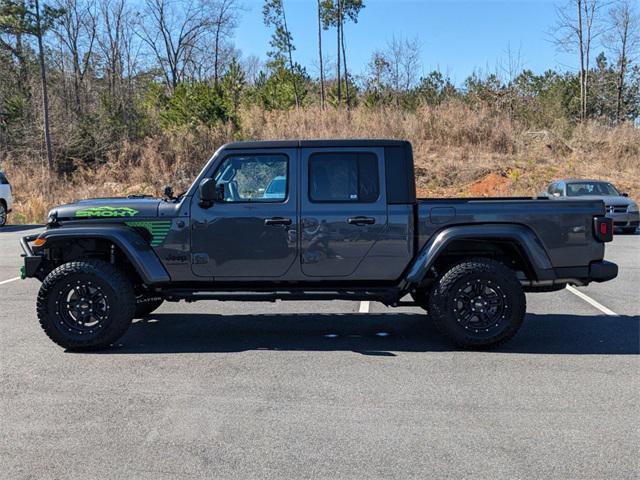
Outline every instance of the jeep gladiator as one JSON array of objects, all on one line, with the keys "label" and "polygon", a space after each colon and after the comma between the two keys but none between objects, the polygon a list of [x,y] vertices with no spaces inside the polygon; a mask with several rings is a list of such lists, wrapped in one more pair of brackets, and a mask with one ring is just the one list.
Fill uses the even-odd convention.
[{"label": "jeep gladiator", "polygon": [[481,198],[417,199],[411,144],[395,140],[304,140],[230,143],[219,148],[186,192],[174,197],[170,188],[165,189],[165,199],[137,196],[85,200],[52,209],[45,232],[21,239],[24,259],[23,276],[41,280],[36,310],[43,330],[56,343],[71,350],[102,349],[120,339],[133,319],[148,315],[164,301],[228,300],[243,301],[310,300],[339,299],[377,301],[390,306],[415,305],[423,307],[437,327],[459,347],[484,348],[501,344],[515,335],[525,318],[525,292],[541,292],[614,279],[618,266],[604,260],[605,242],[612,240],[612,224],[601,200],[569,200],[557,203],[544,198]]}]

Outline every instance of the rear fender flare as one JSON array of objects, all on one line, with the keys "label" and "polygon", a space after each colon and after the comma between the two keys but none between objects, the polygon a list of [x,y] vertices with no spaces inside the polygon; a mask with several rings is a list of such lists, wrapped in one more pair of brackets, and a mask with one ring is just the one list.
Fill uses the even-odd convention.
[{"label": "rear fender flare", "polygon": [[124,226],[96,227],[88,226],[84,227],[65,227],[48,230],[41,234],[38,238],[46,238],[48,244],[61,240],[88,239],[102,239],[113,243],[122,251],[146,285],[151,285],[170,281],[170,277],[157,255],[150,246],[138,233]]},{"label": "rear fender flare", "polygon": [[533,231],[525,226],[516,224],[483,224],[479,225],[457,226],[447,228],[436,233],[423,247],[410,267],[406,277],[409,284],[419,284],[423,281],[429,270],[437,259],[446,249],[449,244],[456,240],[472,240],[485,239],[490,240],[495,239],[512,241],[522,248],[538,280],[548,279],[553,271],[552,265],[546,251]]}]

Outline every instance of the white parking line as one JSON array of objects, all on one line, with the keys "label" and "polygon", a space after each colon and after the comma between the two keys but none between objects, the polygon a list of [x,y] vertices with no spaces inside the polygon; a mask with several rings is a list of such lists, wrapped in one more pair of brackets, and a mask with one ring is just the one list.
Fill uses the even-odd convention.
[{"label": "white parking line", "polygon": [[370,307],[370,301],[361,301],[359,307],[359,313],[369,313]]},{"label": "white parking line", "polygon": [[20,280],[21,277],[14,277],[16,278],[7,279],[9,280],[0,281],[0,285],[6,284],[15,281]]},{"label": "white parking line", "polygon": [[565,288],[572,293],[585,301],[608,316],[619,316],[618,314],[609,309],[598,302],[572,286],[569,285]]}]

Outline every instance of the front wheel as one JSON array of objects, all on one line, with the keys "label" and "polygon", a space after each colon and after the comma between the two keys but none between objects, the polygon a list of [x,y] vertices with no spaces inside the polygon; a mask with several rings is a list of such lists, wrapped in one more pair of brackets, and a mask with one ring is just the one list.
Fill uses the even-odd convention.
[{"label": "front wheel", "polygon": [[0,201],[0,227],[4,226],[6,224],[7,218],[7,210],[5,205],[3,201]]},{"label": "front wheel", "polygon": [[135,295],[133,286],[125,274],[107,262],[90,259],[70,262],[57,267],[45,278],[38,294],[37,312],[40,323],[46,334],[56,343],[64,348],[72,350],[94,350],[108,347],[119,339],[127,330],[133,318],[135,310]]},{"label": "front wheel", "polygon": [[429,296],[429,312],[439,330],[452,340],[457,345],[464,348],[486,348],[498,346],[515,336],[523,322],[526,310],[526,298],[522,288],[514,272],[502,263],[490,259],[476,258],[463,261],[451,267],[439,280]]}]

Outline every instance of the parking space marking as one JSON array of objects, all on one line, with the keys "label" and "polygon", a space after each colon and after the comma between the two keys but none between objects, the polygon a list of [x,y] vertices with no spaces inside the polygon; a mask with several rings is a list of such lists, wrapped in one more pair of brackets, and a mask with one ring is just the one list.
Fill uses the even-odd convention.
[{"label": "parking space marking", "polygon": [[359,313],[369,313],[370,307],[370,301],[361,301],[359,307]]},{"label": "parking space marking", "polygon": [[14,277],[16,278],[7,279],[9,280],[0,281],[0,285],[6,284],[17,280],[20,280],[21,277]]},{"label": "parking space marking", "polygon": [[611,316],[619,316],[618,314],[606,307],[577,289],[573,286],[567,285],[566,289],[591,305],[602,312],[606,315]]}]

